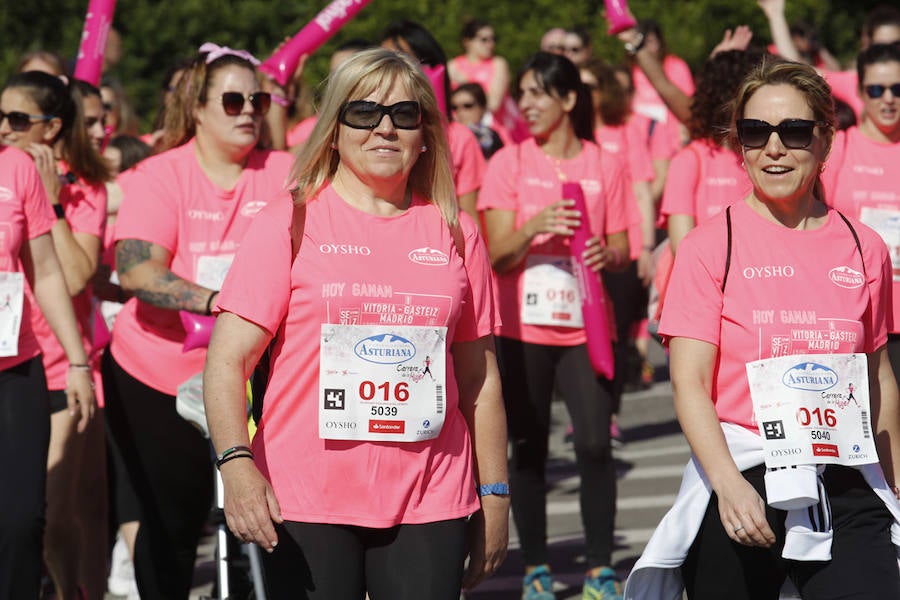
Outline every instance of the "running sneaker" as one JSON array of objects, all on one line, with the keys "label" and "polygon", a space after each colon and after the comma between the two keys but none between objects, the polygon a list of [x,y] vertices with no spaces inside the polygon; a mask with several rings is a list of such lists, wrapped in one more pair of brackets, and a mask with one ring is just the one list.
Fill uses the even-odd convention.
[{"label": "running sneaker", "polygon": [[610,567],[604,567],[595,572],[593,571],[586,576],[583,587],[582,600],[623,600],[621,585],[617,578],[616,573]]},{"label": "running sneaker", "polygon": [[553,580],[547,565],[540,565],[523,577],[523,587],[522,600],[556,600],[555,594],[552,591]]}]

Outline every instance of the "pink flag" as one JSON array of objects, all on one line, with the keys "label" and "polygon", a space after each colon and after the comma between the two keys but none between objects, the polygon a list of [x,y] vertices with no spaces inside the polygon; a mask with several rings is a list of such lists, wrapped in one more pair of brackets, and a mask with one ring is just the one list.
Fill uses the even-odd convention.
[{"label": "pink flag", "polygon": [[259,67],[260,71],[272,77],[279,85],[283,86],[287,84],[297,66],[302,55],[310,54],[320,47],[372,0],[334,0],[325,8],[297,34]]},{"label": "pink flag", "polygon": [[75,78],[89,83],[95,86],[99,86],[103,67],[104,57],[115,8],[116,0],[90,0],[80,43],[74,75]]},{"label": "pink flag", "polygon": [[596,373],[612,381],[614,374],[614,360],[611,341],[605,294],[598,274],[585,265],[582,256],[587,243],[591,236],[591,232],[586,204],[582,187],[579,183],[567,182],[562,185],[562,194],[564,198],[572,199],[576,202],[574,208],[580,212],[581,225],[574,231],[570,245],[575,274],[581,292],[583,321],[587,340],[587,347],[591,363]]}]

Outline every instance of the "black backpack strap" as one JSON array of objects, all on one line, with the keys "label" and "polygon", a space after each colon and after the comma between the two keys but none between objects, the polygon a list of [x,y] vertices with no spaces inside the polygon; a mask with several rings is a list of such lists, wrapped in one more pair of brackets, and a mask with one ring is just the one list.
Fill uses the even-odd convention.
[{"label": "black backpack strap", "polygon": [[866,269],[865,261],[861,247],[861,244],[857,233],[855,229],[847,218],[839,211],[835,210],[840,217],[848,227],[853,237],[862,262],[863,273],[867,280],[868,279]]},{"label": "black backpack strap", "polygon": [[732,237],[731,206],[727,206],[725,211],[726,217],[727,239],[727,249],[726,260],[722,284],[720,290],[724,293],[725,288],[730,268],[732,249]]}]

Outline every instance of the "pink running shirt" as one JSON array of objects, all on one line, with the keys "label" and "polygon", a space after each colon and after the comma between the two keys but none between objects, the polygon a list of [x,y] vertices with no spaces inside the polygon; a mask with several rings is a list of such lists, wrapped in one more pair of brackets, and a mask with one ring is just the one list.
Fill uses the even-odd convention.
[{"label": "pink running shirt", "polygon": [[[20,256],[22,245],[30,240],[49,233],[56,220],[38,172],[30,155],[10,146],[0,146],[0,243],[0,272],[23,272]],[[32,307],[26,298],[23,302],[23,312],[18,341],[18,355],[10,357],[0,357],[0,370],[8,369],[40,354],[40,347],[32,327]]]},{"label": "pink running shirt", "polygon": [[[828,203],[844,214],[862,221],[883,234],[893,263],[893,289],[894,293],[892,334],[900,332],[900,241],[897,237],[897,226],[900,210],[900,143],[888,144],[877,142],[867,138],[856,126],[836,134],[825,170],[822,177]],[[884,225],[878,226],[880,220]]]},{"label": "pink running shirt", "polygon": [[763,218],[742,201],[732,205],[732,243],[731,262],[723,295],[721,287],[725,271],[727,230],[724,213],[691,231],[679,246],[658,331],[667,339],[685,337],[710,343],[719,347],[712,396],[719,419],[757,432],[744,364],[759,359],[797,354],[872,352],[886,343],[890,296],[890,262],[883,242],[873,230],[852,219],[853,227],[859,237],[862,256],[846,223],[831,209],[824,225],[817,230],[794,231]]},{"label": "pink running shirt", "polygon": [[[470,82],[480,84],[486,95],[490,89],[494,74],[494,61],[493,57],[479,61],[475,63],[469,61],[466,55],[460,55],[451,60],[452,66]],[[460,85],[454,82],[452,87],[455,89]]]},{"label": "pink running shirt", "polygon": [[[490,334],[497,323],[487,251],[470,217],[459,215],[465,239],[465,260],[458,255],[451,232],[436,207],[415,196],[408,211],[393,217],[374,216],[351,207],[329,186],[308,203],[303,237],[295,262],[291,265],[291,197],[286,192],[271,202],[254,221],[236,257],[217,302],[218,308],[239,315],[276,335],[261,424],[252,442],[256,464],[272,484],[285,519],[307,522],[336,523],[382,528],[404,523],[422,523],[463,517],[479,509],[473,481],[472,447],[466,422],[458,408],[458,396],[450,351],[454,342],[472,341]],[[319,341],[324,323],[345,324],[432,325],[447,326],[447,416],[439,437],[428,441],[404,443],[322,440],[318,434],[319,384]],[[416,260],[417,249],[448,259],[445,264],[426,264]]]},{"label": "pink running shirt", "polygon": [[[641,69],[635,65],[632,70],[632,75],[635,92],[632,105],[634,112],[644,115],[656,121],[656,126],[663,132],[669,146],[673,148],[678,148],[682,147],[680,123],[664,102]],[[663,60],[663,71],[672,83],[688,96],[693,96],[695,92],[695,87],[690,69],[686,63],[679,57],[669,54]]]},{"label": "pink running shirt", "polygon": [[665,184],[660,210],[662,220],[673,214],[693,216],[697,225],[704,223],[717,215],[729,205],[744,198],[750,193],[752,186],[738,154],[704,140],[694,140],[672,159]]},{"label": "pink running shirt", "polygon": [[832,89],[832,94],[852,107],[858,119],[862,113],[864,106],[863,100],[859,97],[859,84],[857,71],[854,69],[842,71],[834,71],[822,70],[821,72],[826,81]]},{"label": "pink running shirt", "polygon": [[[65,217],[73,233],[81,233],[95,236],[102,242],[105,229],[107,192],[104,184],[93,185],[80,180],[75,183],[63,186],[58,197],[65,212]],[[26,296],[30,302],[34,302],[32,317],[34,330],[42,349],[44,366],[49,390],[65,390],[68,364],[65,353],[46,320],[40,312],[33,295],[29,290]],[[92,307],[90,286],[71,299],[86,355],[91,355],[93,345],[92,336]]]},{"label": "pink running shirt", "polygon": [[[115,240],[136,239],[157,244],[172,253],[170,271],[186,280],[197,282],[204,265],[219,265],[233,257],[250,223],[259,210],[283,189],[293,160],[292,155],[284,152],[252,151],[237,183],[232,190],[223,190],[209,180],[197,162],[194,141],[147,159],[119,177],[124,199],[116,222]],[[175,395],[178,386],[203,369],[207,349],[197,348],[183,353],[182,347],[186,335],[177,311],[159,308],[132,297],[117,316],[110,349],[116,360],[129,374],[151,387],[166,394]]]},{"label": "pink running shirt", "polygon": [[641,225],[642,216],[636,202],[632,187],[634,182],[652,182],[655,178],[655,173],[647,145],[634,137],[636,130],[628,128],[626,124],[621,126],[604,126],[595,130],[595,138],[599,146],[605,151],[611,154],[618,155],[627,162],[626,191],[634,222],[628,229],[629,250],[631,260],[637,260],[640,256],[644,243]]},{"label": "pink running shirt", "polygon": [[286,133],[286,144],[288,149],[292,149],[306,142],[310,135],[314,126],[317,123],[318,115],[313,115],[299,122]]},{"label": "pink running shirt", "polygon": [[[547,156],[532,138],[518,145],[504,147],[492,157],[478,201],[479,210],[497,209],[515,211],[515,225],[517,229],[548,205],[562,198],[560,173],[565,174],[566,180],[579,182],[583,188],[590,216],[592,233],[603,239],[606,234],[626,231],[634,221],[636,211],[629,210],[629,199],[625,174],[627,167],[623,158],[608,154],[591,142],[583,141],[582,150],[575,158],[558,161]],[[503,323],[498,335],[535,344],[571,346],[587,343],[584,329],[526,324],[521,322],[520,312],[525,266],[525,260],[506,274],[496,274],[499,306]],[[568,238],[547,234],[538,234],[532,241],[529,253],[567,257],[571,255]]]},{"label": "pink running shirt", "polygon": [[476,136],[465,125],[451,120],[445,129],[447,134],[452,162],[452,172],[458,197],[477,190],[481,187],[486,169],[486,163]]}]

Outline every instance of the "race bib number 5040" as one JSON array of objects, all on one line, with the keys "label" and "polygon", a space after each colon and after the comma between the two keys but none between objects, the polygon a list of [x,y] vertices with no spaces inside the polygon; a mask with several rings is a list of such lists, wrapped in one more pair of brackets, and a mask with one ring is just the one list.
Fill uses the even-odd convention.
[{"label": "race bib number 5040", "polygon": [[319,394],[319,436],[324,439],[409,442],[428,440],[439,436],[445,417],[446,361],[446,327],[420,326],[394,326],[323,324],[321,328]]},{"label": "race bib number 5040", "polygon": [[871,429],[870,418],[867,358],[863,353],[851,354],[792,355],[756,361],[746,365],[755,415],[763,442],[766,466],[770,468],[806,464],[838,464],[853,466],[877,462],[878,458]]}]

